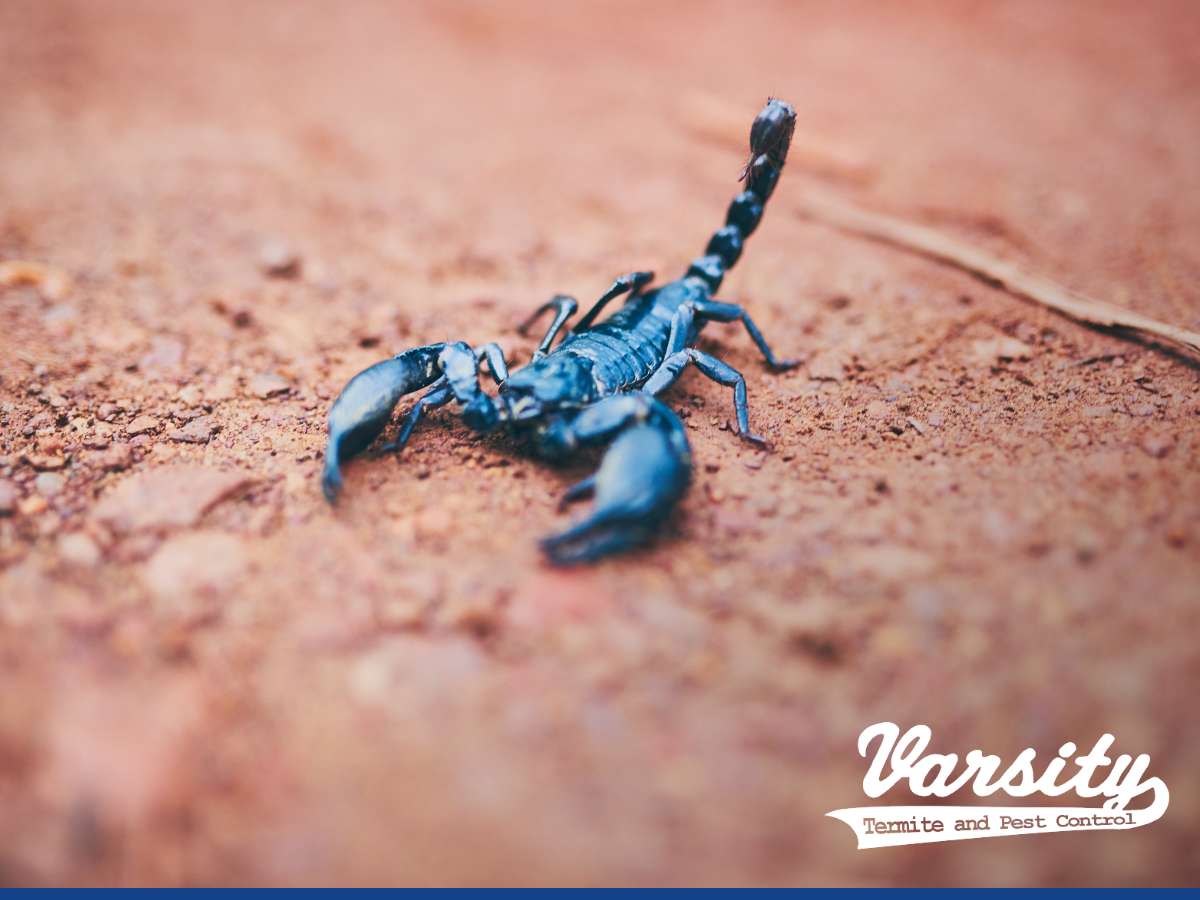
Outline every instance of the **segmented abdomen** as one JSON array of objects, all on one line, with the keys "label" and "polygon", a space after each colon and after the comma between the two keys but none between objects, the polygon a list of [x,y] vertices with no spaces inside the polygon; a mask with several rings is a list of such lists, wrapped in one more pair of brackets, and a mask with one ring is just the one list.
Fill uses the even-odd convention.
[{"label": "segmented abdomen", "polygon": [[639,385],[658,369],[665,356],[673,318],[676,310],[684,301],[704,299],[708,293],[696,279],[681,279],[632,300],[611,316],[586,331],[572,335],[554,351],[586,357],[592,361],[594,376],[603,394],[610,394]]}]

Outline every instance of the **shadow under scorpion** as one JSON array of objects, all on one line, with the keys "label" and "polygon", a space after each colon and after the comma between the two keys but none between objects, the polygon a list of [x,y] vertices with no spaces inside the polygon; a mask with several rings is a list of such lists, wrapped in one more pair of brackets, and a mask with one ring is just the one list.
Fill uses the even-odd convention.
[{"label": "shadow under scorpion", "polygon": [[[560,294],[538,308],[522,327],[522,333],[546,312],[554,312],[552,322],[528,364],[510,374],[501,349],[494,343],[474,348],[460,340],[415,348],[371,366],[352,378],[330,408],[323,491],[332,504],[342,488],[341,462],[363,450],[382,433],[402,396],[429,387],[404,418],[396,438],[383,449],[401,450],[425,411],[456,401],[466,424],[480,434],[503,428],[528,439],[541,457],[562,459],[584,446],[612,441],[596,473],[567,490],[563,503],[594,495],[594,508],[584,520],[540,542],[551,561],[562,564],[589,561],[648,541],[689,486],[692,468],[690,449],[681,420],[656,397],[674,383],[689,364],[732,390],[738,435],[750,442],[766,443],[749,429],[745,379],[739,371],[693,346],[707,322],[741,322],[771,368],[782,371],[798,363],[777,359],[754,322],[741,306],[712,299],[726,273],[739,260],[745,239],[755,230],[783,169],[796,120],[792,106],[772,98],[753,122],[750,133],[750,159],[742,175],[746,188],[731,201],[725,222],[682,278],[648,291],[652,272],[635,272],[619,277],[554,347],[554,342],[578,307],[575,299]],[[499,390],[495,398],[481,390],[479,374],[484,361]],[[621,309],[597,324],[597,318],[611,300],[626,293],[630,295]]]}]

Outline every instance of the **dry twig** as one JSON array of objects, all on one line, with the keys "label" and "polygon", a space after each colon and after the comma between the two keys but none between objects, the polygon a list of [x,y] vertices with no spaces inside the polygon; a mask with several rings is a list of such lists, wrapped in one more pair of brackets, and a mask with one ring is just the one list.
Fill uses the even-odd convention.
[{"label": "dry twig", "polygon": [[1131,332],[1153,341],[1184,349],[1200,358],[1200,333],[1149,318],[1118,306],[1077,294],[1046,278],[1024,272],[1016,266],[930,228],[897,218],[865,210],[810,187],[798,211],[801,217],[933,258],[967,272],[1010,293],[1054,310],[1075,320],[1094,326]]}]

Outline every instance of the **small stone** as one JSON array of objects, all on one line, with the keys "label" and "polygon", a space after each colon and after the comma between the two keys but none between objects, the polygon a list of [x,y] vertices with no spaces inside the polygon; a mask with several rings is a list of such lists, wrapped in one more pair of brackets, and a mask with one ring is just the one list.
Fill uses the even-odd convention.
[{"label": "small stone", "polygon": [[148,415],[143,415],[137,417],[126,426],[126,432],[131,435],[138,435],[153,432],[159,428],[159,421],[153,417]]},{"label": "small stone", "polygon": [[199,465],[177,464],[158,468],[128,476],[102,497],[94,509],[94,517],[119,532],[129,533],[195,525],[211,508],[254,483],[255,479],[245,472],[219,469]]},{"label": "small stone", "polygon": [[107,422],[114,418],[120,410],[116,404],[110,402],[106,402],[101,404],[97,410],[97,417],[103,421]]},{"label": "small stone", "polygon": [[133,449],[129,444],[119,443],[111,446],[99,457],[98,463],[101,468],[110,471],[120,471],[129,467],[133,461]]},{"label": "small stone", "polygon": [[1149,435],[1144,438],[1140,444],[1141,449],[1150,456],[1154,458],[1163,458],[1169,453],[1173,446],[1174,442],[1171,437],[1164,435]]},{"label": "small stone", "polygon": [[454,520],[451,514],[443,508],[435,506],[421,511],[415,518],[415,529],[418,535],[424,538],[436,540],[448,537],[454,529]]},{"label": "small stone", "polygon": [[17,487],[11,481],[5,480],[0,480],[0,516],[4,516],[11,515],[17,508],[19,497],[19,493]]},{"label": "small stone", "polygon": [[277,238],[266,241],[260,250],[259,257],[259,264],[263,272],[270,277],[279,278],[296,278],[301,272],[301,260],[298,254],[283,240]]},{"label": "small stone", "polygon": [[182,363],[185,351],[185,345],[177,339],[168,337],[154,337],[151,342],[151,349],[139,359],[139,368],[148,371],[162,370],[175,368]]},{"label": "small stone", "polygon": [[252,378],[248,385],[249,392],[258,398],[265,399],[275,395],[287,392],[291,386],[287,380],[277,374],[271,373],[263,373]]},{"label": "small stone", "polygon": [[1129,415],[1137,417],[1146,417],[1153,416],[1157,410],[1154,405],[1146,403],[1136,403],[1128,407],[1128,411]]},{"label": "small stone", "polygon": [[1018,340],[1005,336],[998,336],[991,338],[974,341],[972,345],[972,355],[977,362],[983,365],[989,365],[1001,360],[1014,360],[1030,358],[1032,351],[1029,346]]},{"label": "small stone", "polygon": [[50,454],[26,454],[25,459],[34,468],[42,471],[62,469],[65,465],[65,459],[62,455]]},{"label": "small stone", "polygon": [[874,400],[867,404],[865,411],[867,415],[873,418],[880,418],[889,417],[892,411],[890,406],[887,402],[880,400]]},{"label": "small stone", "polygon": [[763,518],[772,518],[778,513],[779,507],[779,499],[773,495],[767,494],[756,501],[754,505],[755,510],[758,515]]},{"label": "small stone", "polygon": [[219,612],[222,601],[229,597],[231,591],[249,564],[243,542],[236,536],[219,532],[200,531],[181,535],[167,540],[146,564],[141,574],[144,583],[154,597],[154,611],[162,618],[194,626]]},{"label": "small stone", "polygon": [[460,594],[456,593],[446,598],[438,610],[437,617],[440,623],[450,628],[469,632],[481,638],[495,633],[499,624],[499,613],[494,602],[474,592]]},{"label": "small stone", "polygon": [[113,429],[105,423],[101,422],[95,425],[91,431],[83,440],[84,446],[93,449],[105,449],[110,445]]},{"label": "small stone", "polygon": [[24,260],[8,260],[0,263],[0,289],[18,286],[33,286],[44,299],[52,302],[62,300],[70,293],[72,286],[71,278],[65,271],[39,262]]},{"label": "small stone", "polygon": [[61,560],[69,565],[85,568],[96,566],[101,560],[102,556],[101,550],[89,536],[82,532],[73,532],[61,536],[58,541],[58,552]]},{"label": "small stone", "polygon": [[55,496],[61,492],[65,486],[66,482],[66,478],[60,474],[48,472],[43,472],[36,477],[34,481],[35,490],[41,495],[48,498]]},{"label": "small stone", "polygon": [[189,443],[208,443],[214,431],[211,421],[208,417],[202,417],[193,420],[183,427],[172,431],[169,435],[171,440]]},{"label": "small stone", "polygon": [[380,627],[387,629],[405,629],[415,627],[422,624],[427,606],[425,602],[411,597],[397,596],[388,596],[377,601],[375,608],[376,619]]},{"label": "small stone", "polygon": [[1111,413],[1111,408],[1107,405],[1100,404],[1098,405],[1091,405],[1085,406],[1082,410],[1082,415],[1087,418],[1098,418],[1106,416]]},{"label": "small stone", "polygon": [[227,374],[217,378],[213,384],[205,388],[204,393],[205,400],[211,403],[221,402],[233,399],[237,396],[237,381],[233,375]]},{"label": "small stone", "polygon": [[825,351],[815,355],[808,364],[809,377],[813,380],[841,382],[845,376],[846,362],[844,354],[838,351]]},{"label": "small stone", "polygon": [[45,498],[39,495],[32,495],[22,500],[18,505],[18,509],[21,514],[25,516],[31,516],[39,514],[48,508],[48,504]]}]

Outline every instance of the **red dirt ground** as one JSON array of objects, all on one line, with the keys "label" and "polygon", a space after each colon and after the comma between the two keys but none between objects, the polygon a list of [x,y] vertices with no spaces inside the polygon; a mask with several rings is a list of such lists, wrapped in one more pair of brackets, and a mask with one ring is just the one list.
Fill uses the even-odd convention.
[{"label": "red dirt ground", "polygon": [[[807,184],[940,228],[1087,293],[1187,327],[1200,328],[1200,19],[1195,3],[683,4],[70,3],[9,0],[0,6],[0,260],[40,260],[49,272],[8,270],[0,305],[0,882],[99,884],[1196,884],[1200,799],[1197,636],[1200,563],[1200,369],[1179,357],[1080,327],[931,262],[801,221],[795,210]],[[432,417],[403,455],[351,464],[344,504],[329,510],[317,487],[327,405],[351,374],[394,351],[446,338],[498,339],[519,360],[532,349],[512,326],[556,290],[588,299],[634,267],[670,276],[701,250],[735,188],[749,122],[768,92],[792,100],[800,116],[792,164],[723,296],[746,303],[777,348],[809,363],[781,377],[766,372],[740,330],[711,328],[703,343],[749,375],[753,423],[776,447],[762,455],[728,433],[729,394],[691,373],[666,398],[686,414],[698,476],[666,536],[651,549],[589,569],[557,573],[540,562],[534,539],[566,522],[554,498],[588,463],[554,471],[499,438],[477,442],[448,412]],[[1115,733],[1120,751],[1148,753],[1172,794],[1166,817],[1139,831],[1021,837],[865,852],[827,810],[864,804],[858,731],[877,720],[933,725],[937,749],[1014,754]],[[292,253],[300,271],[269,277]]]}]

